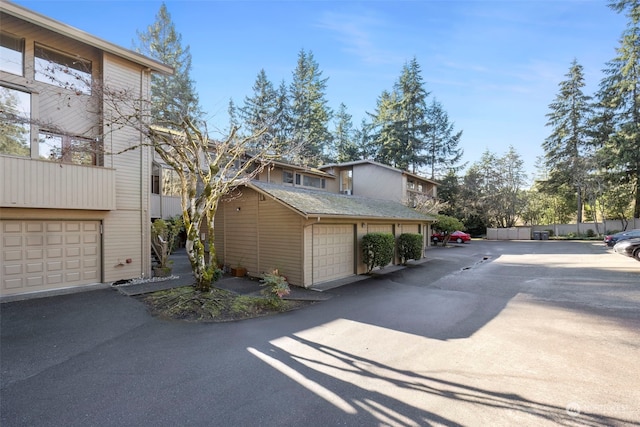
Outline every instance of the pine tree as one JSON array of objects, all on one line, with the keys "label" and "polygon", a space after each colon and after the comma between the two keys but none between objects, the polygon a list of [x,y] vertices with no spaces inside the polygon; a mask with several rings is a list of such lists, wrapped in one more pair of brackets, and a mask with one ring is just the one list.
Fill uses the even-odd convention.
[{"label": "pine tree", "polygon": [[325,147],[331,143],[331,134],[328,129],[328,124],[332,116],[332,112],[328,106],[325,97],[326,83],[328,79],[323,79],[321,70],[312,53],[301,50],[298,56],[297,66],[293,74],[293,79],[290,86],[291,128],[293,144],[300,148],[299,156],[302,163],[318,164],[323,160]]},{"label": "pine tree", "polygon": [[590,103],[591,97],[584,94],[583,89],[585,85],[582,66],[575,59],[566,75],[567,79],[559,84],[559,92],[555,99],[549,106],[551,111],[547,114],[548,119],[547,126],[552,127],[552,132],[542,145],[545,152],[546,163],[550,171],[550,177],[546,187],[551,189],[566,186],[575,189],[577,204],[577,222],[582,223],[582,199],[587,173],[587,165],[585,160],[589,143],[589,121],[591,117],[592,108]]},{"label": "pine tree", "polygon": [[178,128],[185,117],[196,121],[202,118],[203,114],[199,105],[199,99],[194,87],[195,83],[190,76],[192,59],[189,46],[182,47],[182,36],[177,31],[165,4],[163,3],[160,8],[154,23],[148,26],[145,32],[137,32],[138,38],[138,44],[134,44],[134,49],[138,52],[173,67],[174,75],[162,75],[154,72],[151,77],[151,95],[152,101],[151,112],[153,120],[158,124],[171,128]]},{"label": "pine tree", "polygon": [[437,175],[440,176],[445,172],[458,169],[455,167],[462,157],[463,153],[463,149],[458,147],[462,134],[462,130],[454,134],[454,124],[449,122],[448,116],[441,104],[434,98],[426,111],[426,119],[429,125],[426,135],[426,165],[430,167],[430,173],[431,179],[435,179]]},{"label": "pine tree", "polygon": [[609,7],[620,13],[625,12],[629,19],[626,30],[622,34],[620,45],[616,50],[617,56],[607,63],[604,72],[606,76],[602,79],[598,94],[599,104],[604,110],[612,114],[614,129],[613,133],[605,143],[603,149],[607,152],[606,156],[614,160],[610,165],[622,167],[624,174],[624,182],[634,187],[633,214],[635,218],[640,218],[640,0],[621,0],[609,2]]}]

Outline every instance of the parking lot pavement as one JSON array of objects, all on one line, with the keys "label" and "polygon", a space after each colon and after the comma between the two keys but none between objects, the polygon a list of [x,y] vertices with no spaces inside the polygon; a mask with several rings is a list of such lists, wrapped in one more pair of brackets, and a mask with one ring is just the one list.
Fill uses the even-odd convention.
[{"label": "parking lot pavement", "polygon": [[150,317],[142,304],[111,289],[3,304],[0,311],[0,361],[2,376],[0,391],[0,425],[5,426],[39,425],[94,426],[133,425],[217,425],[310,426],[343,425],[512,425],[553,426],[640,425],[640,378],[636,374],[640,351],[640,262],[611,253],[597,245],[580,242],[496,242],[474,241],[469,244],[427,250],[426,262],[328,290],[333,298],[304,309],[275,316],[225,324],[201,324],[163,321]]}]

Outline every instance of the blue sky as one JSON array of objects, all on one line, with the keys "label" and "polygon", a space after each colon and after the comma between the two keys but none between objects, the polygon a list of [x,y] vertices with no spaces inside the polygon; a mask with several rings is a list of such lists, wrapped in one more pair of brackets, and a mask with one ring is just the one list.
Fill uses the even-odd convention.
[{"label": "blue sky", "polygon": [[[608,8],[605,1],[544,0],[356,1],[250,1],[181,0],[165,2],[185,46],[189,45],[193,59],[192,74],[203,108],[208,114],[210,127],[222,130],[228,126],[227,108],[230,97],[238,106],[249,94],[258,72],[263,69],[276,87],[283,80],[289,84],[300,49],[311,51],[328,81],[326,98],[335,110],[343,101],[357,126],[367,112],[373,112],[380,92],[392,89],[404,64],[415,56],[421,66],[426,89],[443,105],[456,129],[464,131],[461,143],[467,163],[477,161],[485,149],[502,155],[512,144],[524,160],[527,171],[532,176],[536,157],[543,154],[541,144],[550,132],[545,116],[574,58],[584,67],[588,94],[597,89],[605,63],[613,58],[626,22],[626,18]],[[46,0],[26,1],[16,3],[130,49],[138,31],[143,31],[153,22],[162,2],[153,0],[69,1]]]}]

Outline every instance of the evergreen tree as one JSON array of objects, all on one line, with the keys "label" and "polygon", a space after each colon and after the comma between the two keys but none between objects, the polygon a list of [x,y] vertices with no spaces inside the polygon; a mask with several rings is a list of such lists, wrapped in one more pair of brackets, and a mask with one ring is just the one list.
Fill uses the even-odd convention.
[{"label": "evergreen tree", "polygon": [[293,74],[293,78],[290,88],[291,122],[292,143],[300,149],[299,160],[303,163],[318,164],[324,159],[324,149],[331,143],[331,134],[327,127],[332,115],[325,98],[326,83],[328,79],[323,79],[321,70],[312,53],[301,50],[298,56],[297,66]]},{"label": "evergreen tree", "polygon": [[352,116],[348,114],[346,105],[342,102],[336,115],[336,124],[333,137],[335,151],[335,155],[329,161],[346,162],[358,159],[358,149],[355,140],[355,135],[352,122]]},{"label": "evergreen tree", "polygon": [[448,116],[441,104],[435,98],[426,110],[426,119],[429,125],[426,135],[426,163],[430,168],[430,175],[431,179],[435,179],[437,175],[442,175],[443,171],[454,171],[458,168],[455,167],[462,157],[463,153],[463,149],[458,147],[463,131],[454,134],[454,124],[449,122]]},{"label": "evergreen tree", "polygon": [[399,117],[399,105],[395,91],[391,92],[384,90],[377,100],[376,112],[372,114],[372,133],[373,143],[375,147],[375,159],[381,163],[401,168],[402,162],[400,158],[402,135],[401,134],[401,125]]},{"label": "evergreen tree", "polygon": [[392,92],[384,90],[378,99],[375,113],[371,114],[373,121],[373,138],[377,147],[376,160],[383,163],[405,170],[410,170],[415,173],[419,167],[426,164],[425,149],[426,133],[429,127],[426,118],[426,99],[429,94],[424,88],[420,67],[415,57],[410,62],[404,65],[400,76]]},{"label": "evergreen tree", "polygon": [[229,101],[228,107],[229,123],[229,133],[233,131],[233,129],[239,129],[241,125],[240,122],[238,115],[238,110],[232,98]]},{"label": "evergreen tree", "polygon": [[567,79],[559,84],[560,91],[553,102],[549,106],[551,111],[547,115],[548,119],[547,126],[552,127],[552,132],[542,145],[545,152],[546,163],[550,171],[550,176],[546,188],[556,191],[558,187],[565,186],[575,189],[575,195],[577,203],[577,222],[582,223],[582,197],[587,176],[586,151],[589,144],[589,124],[592,108],[590,102],[591,98],[582,92],[585,85],[582,66],[575,59],[571,65],[569,72],[565,75]]},{"label": "evergreen tree", "polygon": [[20,103],[14,92],[6,87],[0,86],[0,153],[21,156],[30,156],[29,125],[29,118],[20,112],[18,107]]},{"label": "evergreen tree", "polygon": [[376,148],[370,133],[372,127],[364,117],[361,121],[360,127],[355,130],[356,152],[356,157],[352,160],[363,159],[372,159],[376,157]]},{"label": "evergreen tree", "polygon": [[633,214],[636,218],[640,217],[640,0],[620,0],[610,2],[608,6],[620,13],[625,13],[629,19],[626,30],[622,34],[620,45],[616,50],[617,56],[607,63],[604,72],[606,76],[602,79],[598,94],[599,104],[604,110],[612,114],[614,129],[613,133],[605,143],[603,148],[607,153],[607,157],[614,161],[609,164],[621,166],[624,171],[623,181],[634,188]]},{"label": "evergreen tree", "polygon": [[239,114],[249,134],[257,134],[267,129],[254,143],[260,147],[269,145],[274,136],[274,128],[277,121],[277,94],[272,84],[268,79],[265,70],[261,69],[253,86],[253,97],[245,97],[244,106],[239,109]]},{"label": "evergreen tree", "polygon": [[175,128],[179,127],[183,119],[188,118],[196,121],[202,118],[203,114],[199,105],[199,99],[194,87],[195,83],[190,76],[192,59],[189,46],[183,47],[181,34],[177,31],[165,4],[163,3],[160,8],[154,23],[148,26],[145,32],[137,32],[138,38],[138,44],[134,44],[134,49],[138,52],[173,67],[174,75],[162,75],[154,72],[151,77],[151,97],[152,101],[151,112],[153,119],[156,123],[166,127]]},{"label": "evergreen tree", "polygon": [[273,145],[281,156],[285,159],[291,160],[290,156],[291,152],[287,151],[286,147],[292,139],[291,134],[291,110],[289,102],[288,89],[284,79],[276,91],[275,108],[274,114],[275,122],[273,125]]},{"label": "evergreen tree", "polygon": [[411,169],[415,174],[420,166],[427,164],[424,154],[425,147],[425,137],[429,127],[426,116],[427,107],[426,100],[429,94],[424,87],[420,66],[415,57],[404,66],[399,80],[394,87],[398,97],[399,115],[401,134],[399,159],[398,166],[402,169],[407,170]]}]

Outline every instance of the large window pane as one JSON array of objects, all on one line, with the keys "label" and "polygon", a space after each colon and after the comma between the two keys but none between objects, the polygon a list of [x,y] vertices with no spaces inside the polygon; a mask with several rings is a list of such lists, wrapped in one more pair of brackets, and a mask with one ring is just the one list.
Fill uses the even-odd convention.
[{"label": "large window pane", "polygon": [[30,94],[6,87],[0,86],[0,154],[4,154],[21,156],[30,157],[30,118],[31,98]]},{"label": "large window pane", "polygon": [[63,140],[62,136],[53,134],[45,133],[39,133],[39,158],[47,160],[62,160],[62,150]]},{"label": "large window pane", "polygon": [[24,69],[23,64],[24,40],[12,36],[5,33],[0,33],[0,70],[17,75],[23,75]]},{"label": "large window pane", "polygon": [[64,54],[36,45],[35,50],[35,80],[59,86],[71,90],[85,94],[91,94],[91,61],[86,60]]},{"label": "large window pane", "polygon": [[74,137],[47,132],[39,132],[39,159],[52,160],[81,165],[96,165],[96,144],[92,141],[87,139]]}]

